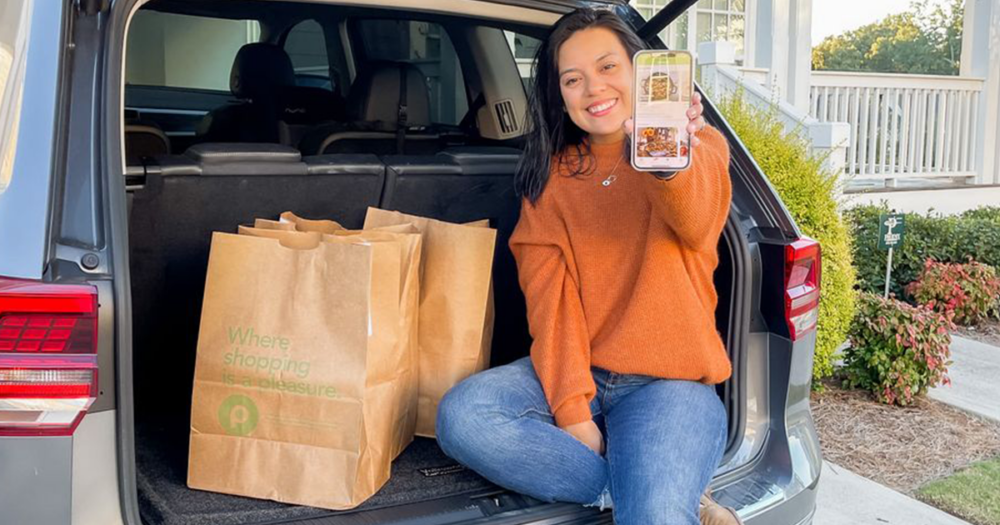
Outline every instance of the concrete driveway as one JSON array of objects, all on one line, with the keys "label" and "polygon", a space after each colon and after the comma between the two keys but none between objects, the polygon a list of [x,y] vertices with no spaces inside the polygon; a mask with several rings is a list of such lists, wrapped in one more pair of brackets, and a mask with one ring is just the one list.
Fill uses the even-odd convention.
[{"label": "concrete driveway", "polygon": [[831,463],[825,463],[821,474],[814,525],[969,525],[966,521],[962,520]]}]

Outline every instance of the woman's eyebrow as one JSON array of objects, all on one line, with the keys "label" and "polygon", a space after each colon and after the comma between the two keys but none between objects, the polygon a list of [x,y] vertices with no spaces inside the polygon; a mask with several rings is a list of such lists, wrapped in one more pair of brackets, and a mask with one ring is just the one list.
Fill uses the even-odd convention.
[{"label": "woman's eyebrow", "polygon": [[577,68],[567,68],[559,73],[560,78],[566,74],[575,71],[579,71],[579,69]]},{"label": "woman's eyebrow", "polygon": [[[600,56],[594,61],[598,62],[604,59],[617,54],[615,51],[611,51]],[[559,73],[559,78],[569,72],[580,70],[577,68],[567,68]]]}]

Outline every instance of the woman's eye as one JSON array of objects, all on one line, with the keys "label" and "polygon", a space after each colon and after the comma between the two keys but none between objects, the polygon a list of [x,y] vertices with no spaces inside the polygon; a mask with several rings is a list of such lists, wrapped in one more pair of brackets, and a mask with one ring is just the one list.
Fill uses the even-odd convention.
[{"label": "woman's eye", "polygon": [[610,70],[616,67],[616,64],[612,63],[610,63],[603,66],[602,69],[605,70],[605,71]]},{"label": "woman's eye", "polygon": [[564,83],[564,85],[568,87],[574,85],[580,79],[576,78],[569,78],[571,79],[567,79]]}]

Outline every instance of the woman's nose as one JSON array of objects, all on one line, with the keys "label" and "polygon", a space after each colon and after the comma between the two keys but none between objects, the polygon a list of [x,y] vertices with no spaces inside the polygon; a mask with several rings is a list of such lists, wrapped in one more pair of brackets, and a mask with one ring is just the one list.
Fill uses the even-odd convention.
[{"label": "woman's nose", "polygon": [[599,94],[603,92],[607,87],[607,83],[599,78],[593,78],[587,80],[587,90],[588,94]]}]

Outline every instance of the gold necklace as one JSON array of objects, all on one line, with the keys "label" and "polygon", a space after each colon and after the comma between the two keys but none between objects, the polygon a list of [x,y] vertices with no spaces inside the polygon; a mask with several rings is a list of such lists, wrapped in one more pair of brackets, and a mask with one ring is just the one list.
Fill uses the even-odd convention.
[{"label": "gold necklace", "polygon": [[606,179],[602,181],[602,186],[606,187],[610,186],[617,178],[615,174],[616,171],[622,162],[623,156],[619,156],[619,158],[615,165],[612,169],[609,175]]}]

